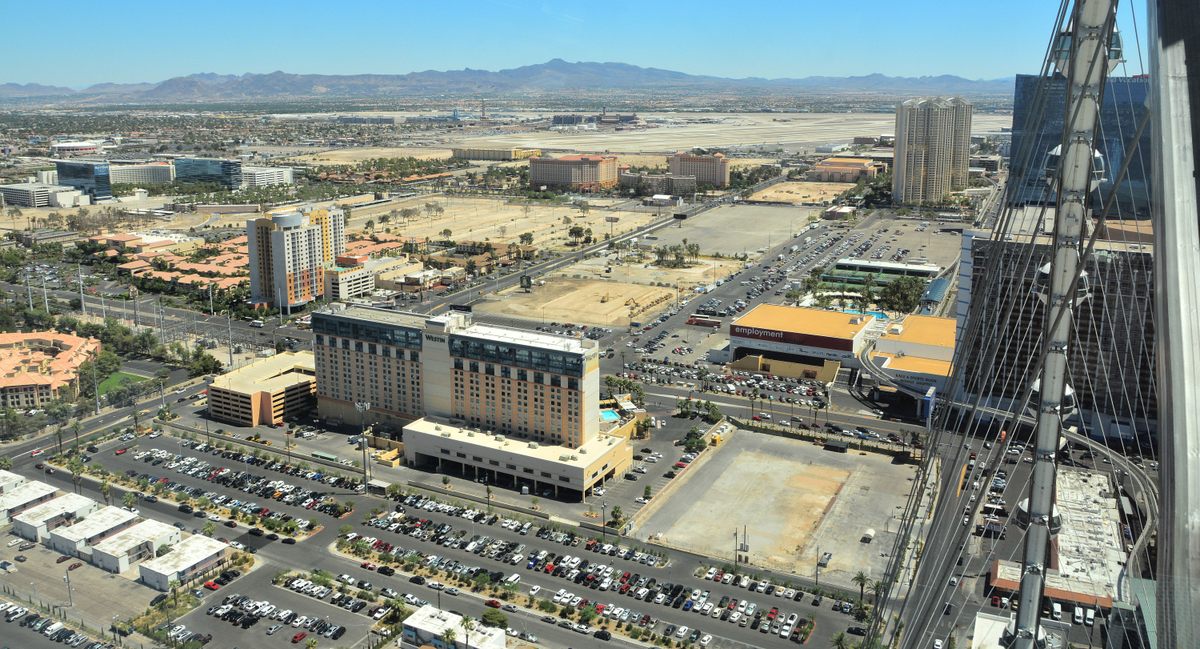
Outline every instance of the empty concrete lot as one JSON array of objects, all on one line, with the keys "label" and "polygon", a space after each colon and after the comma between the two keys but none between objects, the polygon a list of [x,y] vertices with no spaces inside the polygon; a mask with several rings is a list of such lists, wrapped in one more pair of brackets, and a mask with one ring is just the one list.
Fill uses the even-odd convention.
[{"label": "empty concrete lot", "polygon": [[[861,569],[878,576],[882,574],[895,527],[889,520],[903,503],[914,468],[892,463],[891,457],[869,454],[829,452],[811,443],[740,430],[701,466],[684,472],[677,480],[687,480],[639,526],[639,537],[658,537],[667,545],[723,559],[732,558],[734,528],[748,531],[751,564],[811,578],[821,552],[833,552],[829,567],[821,571],[821,582],[849,586],[854,573]],[[860,541],[868,527],[877,530],[874,542],[867,544]]]},{"label": "empty concrete lot", "polygon": [[666,227],[652,234],[656,239],[647,239],[645,243],[653,246],[681,244],[685,238],[690,243],[699,243],[702,255],[712,255],[716,253],[726,256],[746,253],[752,260],[760,256],[756,251],[767,246],[774,246],[786,242],[813,218],[819,216],[819,208],[779,206],[741,205],[726,205],[704,212],[683,222],[682,227]]}]

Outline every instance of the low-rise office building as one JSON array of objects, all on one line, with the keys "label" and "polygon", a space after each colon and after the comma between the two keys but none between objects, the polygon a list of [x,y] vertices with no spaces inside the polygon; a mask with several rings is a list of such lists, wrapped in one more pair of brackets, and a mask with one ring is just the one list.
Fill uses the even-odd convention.
[{"label": "low-rise office building", "polygon": [[872,362],[898,384],[923,393],[931,387],[941,390],[949,374],[954,351],[957,325],[957,319],[918,315],[908,315],[903,321],[890,324],[884,334],[877,339],[871,355]]},{"label": "low-rise office building", "polygon": [[242,166],[242,187],[251,188],[283,184],[294,184],[294,170],[290,167],[272,167]]},{"label": "low-rise office building", "polygon": [[0,194],[5,205],[24,207],[74,207],[91,205],[91,198],[79,190],[69,186],[36,182],[25,182],[5,185],[0,185]]},{"label": "low-rise office building", "polygon": [[225,543],[202,535],[192,535],[178,544],[167,554],[144,562],[139,565],[140,581],[151,588],[165,592],[170,590],[172,582],[176,582],[182,586],[187,586],[192,579],[210,570],[223,564],[231,547]]},{"label": "low-rise office building", "polygon": [[158,547],[178,544],[182,538],[180,530],[171,525],[153,520],[144,520],[92,546],[91,558],[93,565],[112,573],[123,573],[138,562],[155,557]]},{"label": "low-rise office building", "polygon": [[62,554],[84,558],[90,556],[93,546],[118,533],[136,524],[138,517],[131,511],[113,506],[106,506],[90,514],[72,525],[60,527],[50,532],[49,544],[52,549]]},{"label": "low-rise office building", "polygon": [[576,448],[540,444],[534,441],[494,433],[486,429],[469,427],[463,421],[436,417],[426,417],[404,426],[404,450],[407,465],[415,467],[432,467],[441,472],[459,473],[503,488],[528,489],[530,493],[569,500],[579,500],[595,486],[625,473],[632,464],[632,448],[625,438],[601,433]]},{"label": "low-rise office building", "polygon": [[[730,354],[735,363],[745,357],[758,356],[760,365],[756,370],[779,375],[792,376],[797,374],[774,369],[771,363],[789,363],[799,366],[825,367],[830,361],[848,367],[858,367],[858,354],[863,350],[867,332],[872,320],[870,316],[809,308],[763,304],[754,308],[730,324]],[[811,378],[820,378],[814,374]]]},{"label": "low-rise office building", "polygon": [[53,498],[57,495],[57,488],[42,482],[34,480],[14,484],[0,495],[0,525],[8,525],[14,517]]},{"label": "low-rise office building", "polygon": [[456,159],[492,161],[508,161],[525,159],[542,155],[540,149],[506,148],[462,147],[453,147],[451,156]]},{"label": "low-rise office building", "polygon": [[[506,636],[503,629],[476,624],[468,633],[462,626],[462,616],[427,604],[416,610],[404,620],[400,638],[401,646],[409,648],[432,647],[439,649],[504,649],[506,645]],[[447,631],[453,631],[454,639],[452,643],[446,643]]]},{"label": "low-rise office building", "polygon": [[41,542],[47,540],[51,531],[85,517],[99,509],[99,504],[91,499],[78,494],[68,493],[39,504],[26,510],[12,518],[13,532],[27,540]]},{"label": "low-rise office building", "polygon": [[316,392],[316,373],[313,353],[308,351],[280,353],[258,360],[215,378],[208,387],[208,411],[211,418],[243,426],[281,425],[286,417],[311,410]]}]

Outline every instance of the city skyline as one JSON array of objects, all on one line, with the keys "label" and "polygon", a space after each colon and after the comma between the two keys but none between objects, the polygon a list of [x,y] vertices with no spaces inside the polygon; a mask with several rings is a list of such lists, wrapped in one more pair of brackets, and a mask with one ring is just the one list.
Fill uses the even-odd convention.
[{"label": "city skyline", "polygon": [[[732,78],[791,78],[879,74],[907,77],[953,75],[971,79],[997,79],[1035,70],[1048,34],[1041,27],[1053,17],[1053,7],[1025,0],[998,14],[987,5],[965,5],[944,18],[932,0],[903,6],[875,1],[853,16],[843,16],[835,6],[754,3],[734,17],[718,4],[705,1],[683,16],[670,5],[631,6],[583,16],[545,4],[531,10],[499,0],[469,3],[470,11],[450,11],[434,6],[394,7],[359,1],[332,15],[313,2],[301,2],[287,15],[270,5],[237,6],[238,23],[230,29],[225,11],[178,6],[167,8],[138,1],[121,3],[116,11],[79,3],[72,8],[74,17],[97,35],[91,42],[78,41],[40,52],[38,57],[20,57],[18,53],[42,49],[36,32],[12,34],[5,44],[8,56],[24,62],[0,82],[33,83],[81,88],[98,83],[152,83],[197,73],[236,74],[282,71],[300,74],[400,74],[430,70],[509,69],[560,58],[575,61],[612,61],[695,74]],[[5,10],[14,23],[36,20],[36,6],[10,6]],[[161,38],[169,42],[170,56],[146,56]],[[447,46],[448,32],[461,34],[470,47]],[[952,24],[988,25],[987,30],[949,29]],[[447,29],[407,29],[405,25],[449,25]],[[869,34],[870,46],[848,47]],[[1139,57],[1130,55],[1131,74],[1136,73]],[[904,56],[879,56],[880,51],[904,52]],[[818,55],[837,47],[838,57]],[[1006,56],[984,56],[1003,47]],[[812,29],[796,33],[795,25],[810,25]],[[1122,25],[1127,21],[1129,8],[1121,9]],[[662,48],[664,37],[673,40],[673,47]],[[295,48],[298,41],[320,46]],[[174,24],[188,24],[187,30],[174,30]],[[138,65],[113,63],[138,59]]]}]

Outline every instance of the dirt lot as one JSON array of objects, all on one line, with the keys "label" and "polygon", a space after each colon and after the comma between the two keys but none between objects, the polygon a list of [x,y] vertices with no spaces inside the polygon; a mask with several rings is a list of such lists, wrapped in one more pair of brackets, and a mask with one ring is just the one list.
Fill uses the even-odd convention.
[{"label": "dirt lot", "polygon": [[[889,457],[832,453],[810,443],[749,432],[735,434],[695,471],[675,479],[688,481],[640,525],[637,536],[657,538],[666,545],[713,556],[728,555],[732,527],[748,526],[751,564],[810,577],[819,555],[826,551],[834,553],[828,568],[821,570],[821,579],[848,586],[855,571],[865,568],[880,575],[887,560],[878,551],[891,545],[892,533],[887,531],[889,518],[896,504],[902,504],[911,468],[892,464]],[[859,542],[867,526],[877,529],[875,541],[870,545]],[[724,533],[712,527],[715,520],[730,528]]]},{"label": "dirt lot", "polygon": [[809,182],[802,181],[800,182],[783,182],[757,192],[751,196],[749,200],[780,202],[786,202],[794,204],[813,203],[818,203],[831,200],[847,190],[854,187],[854,183]]},{"label": "dirt lot", "polygon": [[420,159],[446,159],[451,157],[451,150],[446,148],[400,147],[362,147],[356,148],[333,149],[316,153],[307,154],[280,160],[298,163],[319,165],[326,164],[353,164],[375,158],[393,158],[412,157]]},{"label": "dirt lot", "polygon": [[675,296],[674,290],[612,281],[557,279],[542,286],[537,286],[528,294],[518,288],[503,292],[500,296],[475,306],[474,310],[478,313],[547,322],[567,322],[612,327],[627,326],[631,317],[636,321],[645,313],[653,313],[667,305]]},{"label": "dirt lot", "polygon": [[[645,255],[645,261],[629,261],[615,264],[615,254],[607,257],[589,259],[572,265],[556,274],[565,277],[594,277],[599,278],[610,277],[612,281],[642,284],[665,284],[687,290],[728,276],[741,267],[739,263],[727,259],[701,258],[687,268],[664,268],[652,264],[653,255]],[[605,268],[612,268],[612,273],[606,273]]]},{"label": "dirt lot", "polygon": [[685,238],[690,242],[699,244],[703,255],[719,253],[725,256],[743,253],[756,260],[761,254],[757,250],[769,246],[776,246],[790,240],[795,233],[812,219],[817,217],[819,208],[759,205],[725,205],[685,220],[681,228],[671,227],[659,229],[654,234],[655,239],[644,241],[649,245],[672,245],[681,243]]}]

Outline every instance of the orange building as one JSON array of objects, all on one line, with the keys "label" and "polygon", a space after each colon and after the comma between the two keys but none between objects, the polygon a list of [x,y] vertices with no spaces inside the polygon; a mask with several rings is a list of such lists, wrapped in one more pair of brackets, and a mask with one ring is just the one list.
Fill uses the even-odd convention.
[{"label": "orange building", "polygon": [[210,417],[242,426],[281,425],[287,415],[311,411],[316,392],[315,366],[313,352],[304,351],[283,353],[257,360],[243,367],[217,377],[209,386],[208,405]]},{"label": "orange building", "polygon": [[99,340],[54,332],[0,333],[0,407],[12,408],[20,410],[38,408],[58,398],[70,398],[78,393],[78,371],[82,363],[95,357],[101,347]]}]

